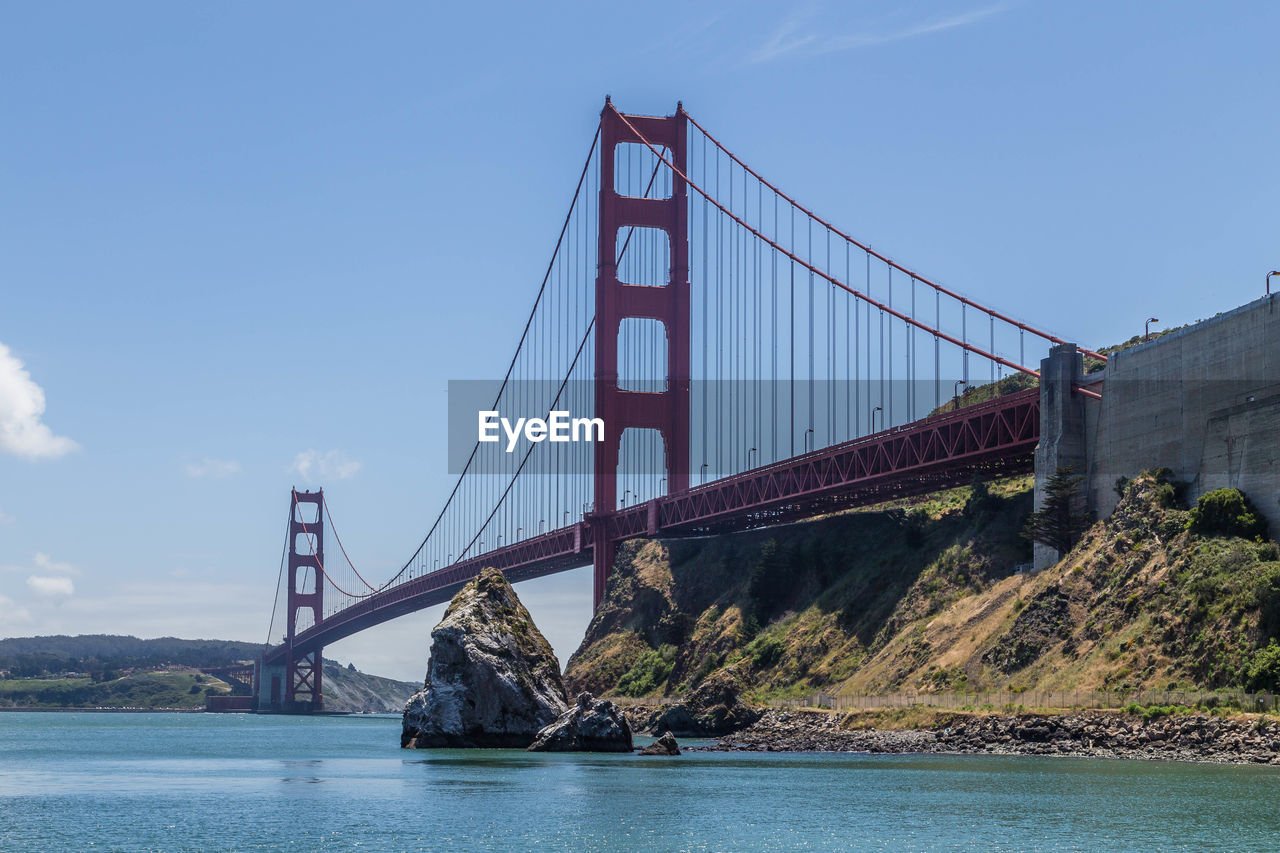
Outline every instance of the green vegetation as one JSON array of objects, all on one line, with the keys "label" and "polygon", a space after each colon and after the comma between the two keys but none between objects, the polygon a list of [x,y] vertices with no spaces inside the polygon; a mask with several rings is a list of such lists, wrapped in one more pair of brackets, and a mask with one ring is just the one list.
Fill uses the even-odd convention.
[{"label": "green vegetation", "polygon": [[106,681],[95,681],[89,677],[69,678],[24,678],[0,680],[0,705],[8,707],[59,708],[78,707],[101,708],[203,709],[207,695],[229,694],[231,686],[213,677],[190,670],[140,672]]},{"label": "green vegetation", "polygon": [[1233,488],[1220,488],[1200,496],[1196,507],[1191,510],[1187,526],[1190,531],[1200,536],[1236,537],[1262,541],[1266,534],[1266,521],[1242,492]]},{"label": "green vegetation", "polygon": [[102,635],[48,636],[0,639],[0,668],[20,677],[34,677],[72,672],[90,672],[101,673],[127,669],[169,666],[198,668],[223,666],[253,659],[263,650],[261,644],[216,640],[186,640],[169,637],[145,640],[130,636]]},{"label": "green vegetation", "polygon": [[654,691],[666,681],[671,671],[676,652],[675,646],[663,645],[659,649],[646,651],[634,665],[617,681],[616,692],[621,695],[635,697],[642,696]]},{"label": "green vegetation", "polygon": [[1089,518],[1083,508],[1084,499],[1080,487],[1083,478],[1070,467],[1064,467],[1059,469],[1045,482],[1043,507],[1030,515],[1026,527],[1026,534],[1032,541],[1050,547],[1062,554],[1071,550],[1089,524]]},{"label": "green vegetation", "polygon": [[[260,645],[233,641],[165,639],[145,640],[127,636],[85,635],[0,639],[0,670],[9,670],[10,678],[0,678],[0,707],[68,708],[73,707],[202,709],[207,695],[247,691],[247,685],[225,681],[196,671],[200,667],[224,667],[252,659],[262,650]],[[325,658],[325,706],[332,711],[398,711],[419,685],[366,674]]]},{"label": "green vegetation", "polygon": [[1252,691],[1280,692],[1280,645],[1273,636],[1266,647],[1258,650],[1252,655],[1245,669],[1245,687]]}]

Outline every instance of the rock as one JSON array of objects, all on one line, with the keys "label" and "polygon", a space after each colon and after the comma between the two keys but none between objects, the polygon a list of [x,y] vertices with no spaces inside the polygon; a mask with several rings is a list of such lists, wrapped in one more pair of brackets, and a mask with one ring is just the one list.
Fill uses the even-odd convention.
[{"label": "rock", "polygon": [[646,756],[677,756],[682,753],[675,738],[670,732],[666,732],[654,742],[639,751],[639,755]]},{"label": "rock", "polygon": [[762,711],[745,704],[740,698],[741,687],[739,674],[735,668],[729,667],[714,674],[690,693],[682,704],[671,706],[655,721],[651,730],[655,732],[667,731],[680,736],[719,736],[745,729],[760,719]]},{"label": "rock", "polygon": [[687,707],[677,704],[665,709],[652,725],[651,730],[655,732],[664,731],[677,733],[683,736],[695,736],[701,733],[700,728]]},{"label": "rock", "polygon": [[564,713],[555,721],[538,732],[535,741],[528,747],[528,751],[543,752],[591,751],[598,752],[631,752],[633,748],[631,729],[622,711],[612,702],[605,700],[594,700],[591,694],[584,692],[577,697],[575,706]]},{"label": "rock", "polygon": [[492,567],[464,586],[452,600],[442,620],[433,631],[426,685],[407,702],[403,716],[401,746],[411,748],[489,747],[494,748],[526,748],[540,731],[568,709],[558,659],[503,575]]}]

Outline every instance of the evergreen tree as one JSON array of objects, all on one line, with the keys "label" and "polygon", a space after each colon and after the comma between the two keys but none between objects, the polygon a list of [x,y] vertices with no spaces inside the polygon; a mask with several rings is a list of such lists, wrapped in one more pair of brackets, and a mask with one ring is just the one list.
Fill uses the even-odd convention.
[{"label": "evergreen tree", "polygon": [[1069,552],[1089,524],[1089,518],[1084,509],[1084,500],[1080,488],[1083,478],[1075,474],[1071,466],[1058,469],[1047,481],[1044,491],[1044,498],[1041,509],[1030,516],[1026,528],[1026,535],[1035,542],[1052,548],[1061,554]]}]

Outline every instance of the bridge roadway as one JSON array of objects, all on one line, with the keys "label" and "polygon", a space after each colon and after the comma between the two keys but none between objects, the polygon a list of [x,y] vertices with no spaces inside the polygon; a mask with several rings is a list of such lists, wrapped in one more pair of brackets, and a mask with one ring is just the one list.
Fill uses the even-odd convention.
[{"label": "bridge roadway", "polygon": [[[605,530],[614,542],[636,537],[679,537],[757,528],[967,484],[977,472],[986,477],[1033,472],[1035,447],[1040,433],[1040,391],[1032,388],[812,452],[551,531],[408,580],[371,595],[297,634],[293,655],[303,655],[378,624],[450,600],[462,586],[486,567],[500,568],[512,583],[591,565],[596,531]],[[287,649],[283,644],[269,649],[265,657],[267,665],[284,663]]]}]

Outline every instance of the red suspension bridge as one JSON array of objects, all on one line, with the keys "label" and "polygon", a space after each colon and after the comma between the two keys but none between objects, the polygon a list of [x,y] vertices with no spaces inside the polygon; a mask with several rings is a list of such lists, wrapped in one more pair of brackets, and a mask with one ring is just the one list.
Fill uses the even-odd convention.
[{"label": "red suspension bridge", "polygon": [[515,582],[592,564],[595,606],[604,594],[618,543],[633,537],[671,537],[756,528],[1030,469],[1040,430],[1040,392],[1030,387],[968,406],[948,405],[965,389],[1018,373],[1032,377],[1046,348],[1063,340],[970,300],[860,242],[802,206],[727,149],[681,107],[667,117],[626,115],[607,101],[549,262],[505,377],[493,387],[491,411],[545,417],[557,410],[604,420],[603,442],[528,442],[509,453],[504,442],[475,442],[444,505],[414,553],[392,577],[373,583],[357,570],[338,538],[322,492],[292,492],[284,558],[269,644],[256,669],[255,699],[262,710],[307,711],[322,708],[322,650],[328,644],[399,616],[448,600],[484,567],[496,566]]}]

